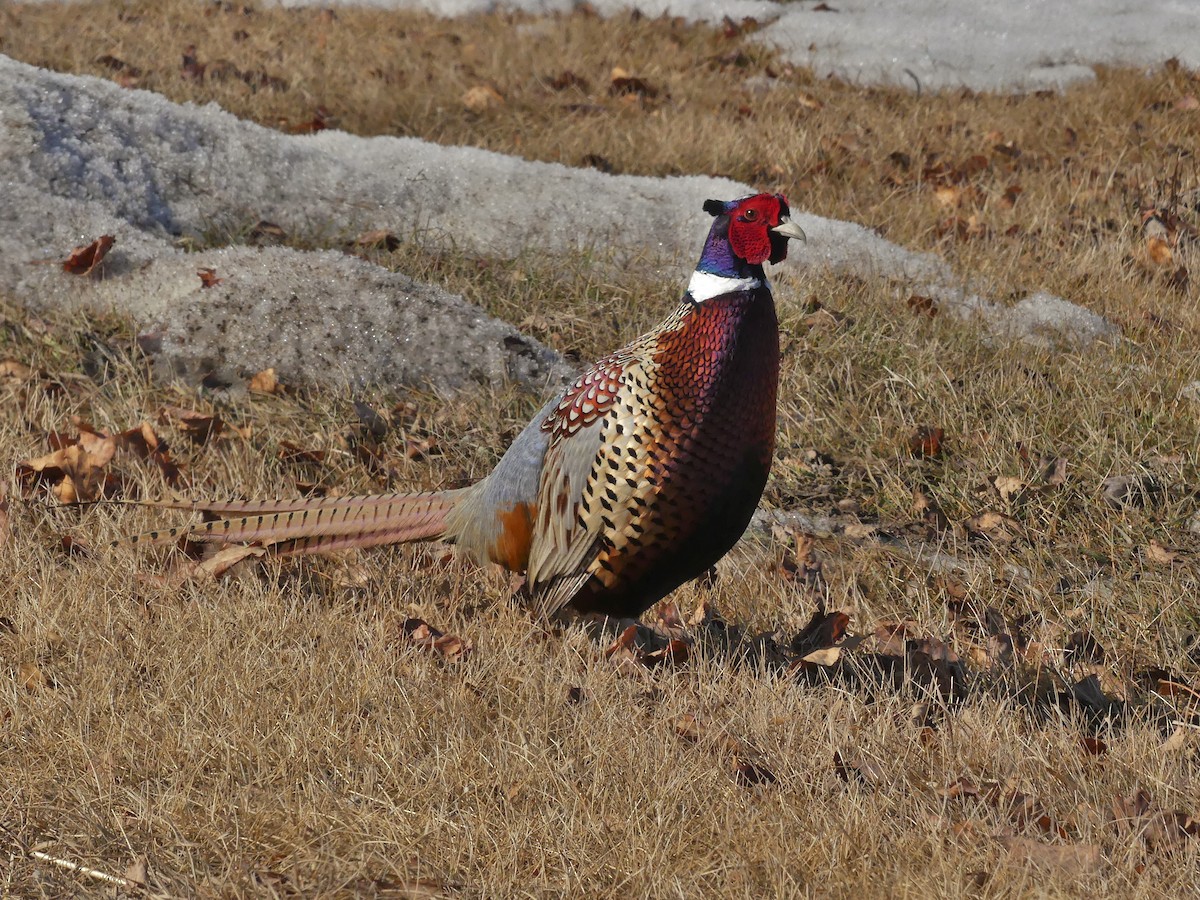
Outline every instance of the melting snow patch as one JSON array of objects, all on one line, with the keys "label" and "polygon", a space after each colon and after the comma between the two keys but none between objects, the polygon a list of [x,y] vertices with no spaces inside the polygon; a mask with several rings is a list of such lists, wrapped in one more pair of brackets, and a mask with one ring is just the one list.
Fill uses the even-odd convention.
[{"label": "melting snow patch", "polygon": [[1019,339],[1038,344],[1051,344],[1065,340],[1071,343],[1084,344],[1093,341],[1116,338],[1120,331],[1115,325],[1093,312],[1049,293],[1039,292],[1024,299],[1008,310],[994,308],[987,314],[994,319],[1000,332]]}]

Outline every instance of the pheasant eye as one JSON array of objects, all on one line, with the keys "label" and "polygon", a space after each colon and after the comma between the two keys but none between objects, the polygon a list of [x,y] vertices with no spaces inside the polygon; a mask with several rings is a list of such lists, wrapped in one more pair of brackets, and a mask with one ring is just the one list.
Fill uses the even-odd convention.
[{"label": "pheasant eye", "polygon": [[743,221],[755,221],[757,217],[757,210],[752,208],[746,210],[743,214]]}]

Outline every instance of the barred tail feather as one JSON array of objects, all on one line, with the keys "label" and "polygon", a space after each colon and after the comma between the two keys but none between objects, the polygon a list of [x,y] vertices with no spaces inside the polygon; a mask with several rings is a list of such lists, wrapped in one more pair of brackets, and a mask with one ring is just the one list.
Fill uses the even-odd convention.
[{"label": "barred tail feather", "polygon": [[131,538],[130,543],[166,543],[181,537],[200,542],[229,543],[258,543],[281,555],[295,555],[436,538],[445,534],[447,516],[468,488],[450,491],[379,495],[316,500],[246,501],[181,503],[169,502],[154,505],[191,510],[219,518],[197,524],[146,533]]}]

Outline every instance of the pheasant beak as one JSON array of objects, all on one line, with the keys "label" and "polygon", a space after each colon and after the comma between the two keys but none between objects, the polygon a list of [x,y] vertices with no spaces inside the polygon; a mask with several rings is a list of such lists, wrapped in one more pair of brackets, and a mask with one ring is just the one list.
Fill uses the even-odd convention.
[{"label": "pheasant beak", "polygon": [[795,223],[791,221],[789,217],[783,216],[779,225],[769,230],[788,238],[792,238],[807,242],[806,233]]}]

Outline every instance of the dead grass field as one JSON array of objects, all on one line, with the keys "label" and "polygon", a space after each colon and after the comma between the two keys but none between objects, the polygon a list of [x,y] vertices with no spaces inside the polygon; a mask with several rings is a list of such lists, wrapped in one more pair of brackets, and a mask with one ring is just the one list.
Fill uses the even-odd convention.
[{"label": "dead grass field", "polygon": [[[186,896],[715,896],[1194,897],[1200,872],[1199,401],[1182,390],[1200,377],[1195,235],[1200,213],[1200,77],[1181,69],[1100,72],[1096,84],[1041,96],[921,95],[821,81],[783,65],[747,38],[660,20],[489,16],[447,22],[416,14],[263,10],[181,2],[0,8],[0,52],[57,69],[102,75],[292,130],[325,119],[354,132],[405,134],[632,173],[710,172],[785,191],[797,207],[874,226],[902,245],[942,253],[966,282],[997,292],[1048,289],[1111,317],[1127,337],[1116,346],[1048,349],[984,341],[975,324],[932,314],[902,286],[829,275],[776,280],[786,347],[777,463],[764,506],[826,518],[812,542],[788,529],[754,533],[721,565],[715,584],[686,586],[672,598],[685,616],[706,603],[751,638],[717,642],[710,622],[683,664],[644,665],[575,629],[551,631],[508,603],[509,581],[429,546],[240,567],[225,578],[173,584],[143,576],[172,570],[146,553],[98,552],[108,540],[172,518],[124,506],[68,506],[15,477],[0,511],[0,762],[0,897],[84,895],[114,888],[29,857],[30,848],[117,876],[145,859],[150,893]],[[539,402],[514,390],[444,401],[418,391],[355,398],[316,388],[235,400],[148,381],[123,322],[36,320],[0,306],[0,381],[0,454],[10,467],[46,453],[51,433],[118,432],[149,420],[183,470],[180,491],[209,497],[452,485],[484,474]],[[604,259],[470,259],[404,245],[378,261],[455,290],[563,350],[590,359],[651,325],[673,305],[681,286],[606,267]],[[821,603],[851,615],[846,647],[789,672],[787,645]],[[107,466],[126,496],[163,497],[171,490],[159,465],[124,452]],[[412,616],[471,642],[470,652],[450,659],[415,644],[403,625]],[[172,406],[219,413],[225,434],[197,444],[159,410]],[[389,413],[393,427],[375,443],[365,439],[352,399]],[[612,68],[645,82],[613,92]],[[1102,484],[1115,476],[1130,490],[1105,500]],[[941,442],[912,440],[918,428],[943,429]]]}]

